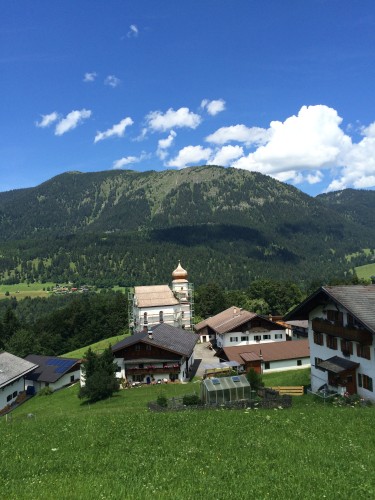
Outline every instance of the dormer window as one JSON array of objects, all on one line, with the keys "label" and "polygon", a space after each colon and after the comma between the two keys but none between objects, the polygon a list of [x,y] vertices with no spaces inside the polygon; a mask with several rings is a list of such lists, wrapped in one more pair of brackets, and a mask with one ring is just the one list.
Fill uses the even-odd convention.
[{"label": "dormer window", "polygon": [[144,322],[143,320],[144,325],[147,325],[148,324],[148,320],[147,313],[146,311],[143,316],[144,316]]}]

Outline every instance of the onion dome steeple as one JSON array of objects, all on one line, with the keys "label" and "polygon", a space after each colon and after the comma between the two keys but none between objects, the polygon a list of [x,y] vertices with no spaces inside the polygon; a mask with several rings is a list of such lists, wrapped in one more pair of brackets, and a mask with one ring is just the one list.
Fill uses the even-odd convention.
[{"label": "onion dome steeple", "polygon": [[187,280],[188,274],[186,270],[181,267],[180,260],[177,267],[173,272],[172,275],[173,280]]}]

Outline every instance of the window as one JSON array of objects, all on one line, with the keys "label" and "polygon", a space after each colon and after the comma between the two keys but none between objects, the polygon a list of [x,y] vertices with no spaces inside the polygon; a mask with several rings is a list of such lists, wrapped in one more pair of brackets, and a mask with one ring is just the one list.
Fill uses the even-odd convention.
[{"label": "window", "polygon": [[16,398],[18,393],[16,390],[15,393],[14,391],[12,396],[14,397],[12,398]]},{"label": "window", "polygon": [[278,333],[276,334],[275,335],[275,339],[282,339],[283,338],[283,334],[282,333]]},{"label": "window", "polygon": [[264,341],[265,340],[271,339],[271,335],[269,334],[264,334],[263,337]]},{"label": "window", "polygon": [[[70,382],[74,382],[75,378],[74,379],[74,374],[70,376]],[[116,368],[116,371],[120,371],[122,369],[118,370]],[[118,368],[120,368],[119,366]]]},{"label": "window", "polygon": [[238,337],[230,337],[230,342],[238,342]]},{"label": "window", "polygon": [[302,366],[302,360],[301,359],[297,359],[297,366]]},{"label": "window", "polygon": [[315,357],[315,363],[314,361],[315,367],[315,368],[320,370],[323,371],[325,370],[323,369],[319,366],[320,364],[323,360],[320,358]]},{"label": "window", "polygon": [[360,344],[357,344],[357,356],[360,357],[370,360],[371,358],[370,351],[370,347],[368,346],[364,346]]},{"label": "window", "polygon": [[270,362],[265,362],[264,367],[265,370],[270,369]]},{"label": "window", "polygon": [[143,382],[144,378],[144,375],[133,375],[133,381],[139,382]]},{"label": "window", "polygon": [[363,387],[363,388],[373,392],[373,379],[370,377],[366,375],[358,374],[358,383],[359,387]]},{"label": "window", "polygon": [[337,350],[337,338],[330,335],[327,335],[327,347],[334,350]]},{"label": "window", "polygon": [[144,322],[143,320],[144,325],[147,325],[148,323],[147,312],[145,312],[143,316],[144,316]]},{"label": "window", "polygon": [[328,310],[327,313],[327,319],[333,322],[338,325],[343,325],[343,313],[336,310]]},{"label": "window", "polygon": [[183,310],[181,313],[181,317],[183,320],[185,316],[185,312]]},{"label": "window", "polygon": [[12,394],[11,394],[7,396],[7,402],[11,401],[12,399]]},{"label": "window", "polygon": [[148,344],[146,344],[146,350],[151,351],[152,350],[152,346]]},{"label": "window", "polygon": [[324,345],[324,338],[322,333],[318,332],[314,332],[314,343],[318,345]]},{"label": "window", "polygon": [[159,322],[162,323],[163,323],[163,311],[159,311]]},{"label": "window", "polygon": [[248,337],[246,336],[241,336],[241,341],[247,341],[248,339]]},{"label": "window", "polygon": [[134,347],[134,348],[136,351],[140,351],[141,349],[141,345],[140,344],[136,344]]},{"label": "window", "polygon": [[344,356],[348,356],[352,354],[353,354],[353,346],[352,342],[342,339],[341,342],[341,349]]},{"label": "window", "polygon": [[258,342],[261,340],[261,336],[259,335],[254,335],[254,340]]}]

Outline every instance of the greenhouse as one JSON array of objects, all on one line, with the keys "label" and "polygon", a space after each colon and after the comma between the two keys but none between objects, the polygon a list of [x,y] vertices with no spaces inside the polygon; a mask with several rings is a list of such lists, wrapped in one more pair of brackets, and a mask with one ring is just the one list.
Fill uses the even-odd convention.
[{"label": "greenhouse", "polygon": [[251,396],[251,387],[245,375],[238,375],[234,376],[217,378],[208,378],[202,381],[201,388],[201,400],[205,403],[211,404],[214,403],[221,403],[232,402],[242,400],[250,400]]}]

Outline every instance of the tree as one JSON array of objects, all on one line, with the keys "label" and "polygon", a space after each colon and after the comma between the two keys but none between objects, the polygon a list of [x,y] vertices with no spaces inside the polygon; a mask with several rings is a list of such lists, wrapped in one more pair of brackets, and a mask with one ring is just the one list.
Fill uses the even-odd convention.
[{"label": "tree", "polygon": [[227,305],[226,298],[223,292],[221,287],[215,284],[211,283],[212,284],[203,285],[197,289],[195,296],[195,310],[197,315],[201,317],[206,318],[213,316],[226,309]]},{"label": "tree", "polygon": [[95,402],[110,397],[115,392],[119,391],[119,382],[116,376],[116,372],[117,366],[114,362],[111,347],[108,347],[103,353],[99,355],[95,353],[90,349],[86,352],[82,368],[85,379],[85,385],[81,387],[78,396],[81,399],[87,399],[91,402]]}]

